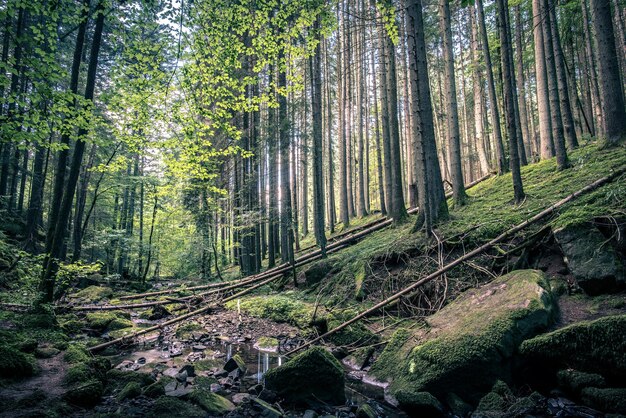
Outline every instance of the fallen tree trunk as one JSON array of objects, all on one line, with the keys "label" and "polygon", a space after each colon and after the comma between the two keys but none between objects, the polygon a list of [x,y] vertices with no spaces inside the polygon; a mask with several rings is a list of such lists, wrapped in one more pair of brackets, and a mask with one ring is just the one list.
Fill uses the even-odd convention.
[{"label": "fallen tree trunk", "polygon": [[[291,266],[285,263],[258,274],[233,281],[214,283],[186,288],[180,288],[123,296],[118,299],[123,300],[130,300],[175,293],[186,291],[191,291],[211,289],[224,287],[238,283],[243,285],[247,283],[262,279],[271,275],[286,272]],[[350,230],[330,238],[327,247],[327,252],[361,237],[384,227],[391,225],[391,220],[387,218],[382,218]],[[296,259],[296,264],[311,257],[315,257],[320,254],[320,250],[315,250]],[[494,174],[490,173],[466,185],[466,189],[470,188],[493,176]],[[412,208],[406,212],[410,214],[414,214],[418,212],[419,208]],[[300,253],[317,247],[313,245],[302,249]],[[452,192],[446,193],[446,198],[452,197]]]},{"label": "fallen tree trunk", "polygon": [[574,199],[584,194],[594,190],[605,184],[610,182],[626,172],[626,167],[623,167],[612,174],[602,178],[575,192],[562,199],[525,221],[504,232],[495,238],[483,245],[458,258],[436,271],[430,274],[391,296],[336,327],[289,352],[285,355],[290,355],[319,341],[341,330],[393,302],[410,292],[440,276],[457,266],[488,250],[505,239],[534,223],[546,217],[551,214],[557,209]]}]

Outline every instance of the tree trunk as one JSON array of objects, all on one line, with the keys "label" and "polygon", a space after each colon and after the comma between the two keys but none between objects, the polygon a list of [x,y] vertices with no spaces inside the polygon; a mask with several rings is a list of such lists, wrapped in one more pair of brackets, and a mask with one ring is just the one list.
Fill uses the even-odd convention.
[{"label": "tree trunk", "polygon": [[603,75],[599,79],[600,102],[602,109],[602,122],[603,134],[609,145],[616,145],[623,140],[626,133],[626,110],[624,100],[624,94],[620,80],[619,67],[609,0],[590,0],[592,24],[595,42],[596,61],[598,66],[598,73]]}]

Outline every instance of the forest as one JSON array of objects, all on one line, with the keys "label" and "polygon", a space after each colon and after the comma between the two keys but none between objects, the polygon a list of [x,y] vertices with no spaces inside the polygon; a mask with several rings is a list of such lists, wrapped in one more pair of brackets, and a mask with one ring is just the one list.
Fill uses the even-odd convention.
[{"label": "forest", "polygon": [[598,417],[626,415],[626,2],[617,0],[0,0],[1,40],[0,87],[0,417],[403,417]]}]

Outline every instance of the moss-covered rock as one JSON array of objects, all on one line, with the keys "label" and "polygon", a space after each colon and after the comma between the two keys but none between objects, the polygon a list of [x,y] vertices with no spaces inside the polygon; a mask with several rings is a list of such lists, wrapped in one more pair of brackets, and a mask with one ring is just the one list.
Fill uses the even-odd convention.
[{"label": "moss-covered rock", "polygon": [[94,379],[74,385],[64,393],[63,399],[70,404],[83,407],[93,407],[99,402],[103,392],[103,386],[101,382]]},{"label": "moss-covered rock", "polygon": [[142,390],[140,386],[137,382],[130,382],[125,385],[116,397],[118,401],[123,401],[123,400],[136,398],[142,394]]},{"label": "moss-covered rock", "polygon": [[392,380],[389,391],[393,395],[399,391],[428,392],[441,398],[451,391],[473,403],[478,401],[483,394],[490,391],[494,383],[499,379],[507,381],[511,380],[512,360],[520,343],[548,327],[554,321],[555,303],[542,272],[531,270],[519,270],[503,276],[480,288],[467,291],[441,310],[427,319],[427,326],[411,332],[405,331],[396,334],[372,367],[370,373],[378,378]]},{"label": "moss-covered rock", "polygon": [[532,392],[529,396],[515,399],[507,411],[508,416],[516,417],[537,416],[545,413],[545,404],[546,398],[537,392]]},{"label": "moss-covered rock", "polygon": [[598,374],[581,372],[573,369],[566,369],[558,372],[557,375],[558,382],[560,386],[569,392],[575,394],[579,394],[582,389],[589,387],[601,388],[605,387],[606,383],[604,378]]},{"label": "moss-covered rock", "polygon": [[104,312],[91,312],[86,315],[86,320],[89,327],[102,332],[106,330],[112,331],[127,328],[133,326],[133,323],[127,318],[125,313],[120,311],[108,311]]},{"label": "moss-covered rock", "polygon": [[98,286],[93,285],[81,290],[78,292],[71,295],[70,294],[70,298],[77,299],[82,302],[87,303],[91,303],[100,301],[104,299],[110,299],[113,295],[113,291],[110,287]]},{"label": "moss-covered rock", "polygon": [[228,372],[232,372],[234,370],[238,369],[242,372],[246,370],[246,366],[245,362],[242,357],[238,354],[234,354],[224,365],[224,369]]},{"label": "moss-covered rock", "polygon": [[189,322],[191,323],[186,323],[179,326],[176,331],[176,337],[184,339],[189,338],[195,331],[196,333],[205,329],[202,325],[196,322]]},{"label": "moss-covered rock", "polygon": [[88,362],[91,357],[84,346],[81,344],[70,344],[65,351],[64,358],[68,363],[72,364],[84,362]]},{"label": "moss-covered rock", "polygon": [[34,359],[30,354],[26,354],[8,345],[0,345],[0,377],[5,378],[18,379],[30,376],[35,372],[35,363]]},{"label": "moss-covered rock", "polygon": [[313,286],[321,281],[332,271],[333,267],[332,263],[328,259],[324,259],[317,262],[311,264],[306,268],[304,269],[303,273],[305,280],[306,286]]},{"label": "moss-covered rock", "polygon": [[313,347],[304,352],[297,355],[282,366],[268,371],[265,376],[266,385],[267,389],[274,391],[278,396],[283,398],[290,403],[301,403],[310,400],[316,400],[334,404],[341,404],[345,402],[344,383],[344,372],[339,362],[327,351],[320,347]]},{"label": "moss-covered rock", "polygon": [[65,385],[71,385],[87,381],[92,379],[92,370],[87,363],[79,363],[72,366],[68,369],[63,381]]},{"label": "moss-covered rock", "polygon": [[395,393],[396,398],[400,407],[412,416],[437,417],[443,416],[443,407],[436,397],[427,392],[420,392],[400,390]]},{"label": "moss-covered rock", "polygon": [[376,418],[378,415],[374,409],[369,405],[369,404],[365,403],[360,406],[359,407],[356,412],[356,417],[359,418]]},{"label": "moss-covered rock", "polygon": [[626,388],[593,388],[589,387],[582,390],[581,397],[584,403],[589,406],[600,410],[604,412],[623,414],[626,414]]},{"label": "moss-covered rock", "polygon": [[285,294],[281,295],[261,296],[252,297],[241,300],[239,304],[235,301],[226,302],[226,307],[230,309],[240,309],[251,316],[270,319],[277,322],[286,322],[301,328],[307,327],[311,321],[313,312],[313,307],[309,304],[292,298]]},{"label": "moss-covered rock", "polygon": [[544,371],[552,369],[557,370],[564,367],[571,367],[577,370],[590,373],[597,373],[609,378],[624,381],[626,377],[626,332],[626,315],[617,315],[590,321],[580,322],[558,330],[535,337],[524,342],[520,347],[520,352],[536,370]]},{"label": "moss-covered rock", "polygon": [[481,412],[490,412],[503,413],[507,408],[507,403],[503,396],[495,392],[490,392],[481,398],[478,404],[476,411]]},{"label": "moss-covered rock", "polygon": [[44,359],[51,358],[55,356],[60,353],[60,350],[54,347],[48,346],[44,346],[42,347],[37,347],[33,353],[36,358]]},{"label": "moss-covered rock", "polygon": [[207,414],[200,408],[192,404],[173,397],[161,396],[155,402],[148,412],[144,415],[153,418],[169,418],[174,417],[197,418],[204,418]]},{"label": "moss-covered rock", "polygon": [[209,390],[201,389],[195,389],[190,395],[190,400],[211,415],[222,415],[234,410],[235,406],[231,401]]},{"label": "moss-covered rock", "polygon": [[446,398],[446,402],[451,412],[455,415],[459,417],[463,417],[468,416],[472,412],[473,408],[469,404],[462,400],[459,396],[454,393],[449,393]]},{"label": "moss-covered rock", "polygon": [[165,395],[165,386],[163,382],[159,381],[158,381],[147,386],[143,391],[143,395],[150,398],[157,398],[161,396]]},{"label": "moss-covered rock", "polygon": [[132,382],[138,384],[140,388],[153,384],[155,381],[154,377],[149,374],[140,372],[116,370],[118,369],[113,369],[106,372],[107,385],[106,389],[107,393],[111,393],[115,391],[120,390],[130,383]]},{"label": "moss-covered rock", "polygon": [[622,258],[595,226],[589,223],[578,224],[554,230],[554,236],[563,251],[565,262],[581,288],[591,295],[596,295],[609,292],[615,292],[626,288],[626,270]]}]

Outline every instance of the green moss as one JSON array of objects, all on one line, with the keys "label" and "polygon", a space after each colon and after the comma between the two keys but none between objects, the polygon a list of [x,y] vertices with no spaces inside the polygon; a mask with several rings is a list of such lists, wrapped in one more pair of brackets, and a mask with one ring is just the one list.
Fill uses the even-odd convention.
[{"label": "green moss", "polygon": [[152,418],[170,418],[176,416],[191,418],[203,418],[207,415],[201,408],[173,397],[161,396],[155,402],[146,415]]},{"label": "green moss", "polygon": [[104,299],[109,299],[113,296],[113,292],[111,288],[107,287],[98,286],[92,285],[73,294],[69,296],[72,298],[78,299],[86,303],[88,302],[91,303],[100,301]]},{"label": "green moss", "polygon": [[[212,384],[217,383],[217,379],[213,377],[207,376],[197,376],[194,380],[194,385],[199,388],[202,389],[206,390],[210,390],[211,383]],[[194,363],[194,367],[196,364],[198,363]]]},{"label": "green moss", "polygon": [[136,398],[142,394],[142,390],[140,385],[136,382],[129,382],[121,390],[116,397],[118,401],[123,401],[123,400]]},{"label": "green moss", "polygon": [[586,373],[571,369],[558,371],[557,378],[560,386],[572,393],[577,394],[584,388],[589,387],[603,388],[606,384],[605,380],[600,374]]},{"label": "green moss", "polygon": [[78,363],[69,368],[64,378],[64,385],[70,385],[91,380],[92,376],[92,369],[85,363]]},{"label": "green moss", "polygon": [[393,378],[390,388],[392,394],[400,391],[429,392],[436,396],[443,396],[451,391],[471,401],[476,401],[478,396],[490,390],[497,379],[510,380],[512,360],[518,346],[524,339],[534,336],[550,324],[554,314],[554,301],[546,290],[547,284],[542,273],[523,269],[501,277],[482,288],[469,290],[427,320],[429,327],[414,331],[412,337],[401,343],[406,336],[402,334],[396,335],[369,372],[379,378]]},{"label": "green moss", "polygon": [[626,314],[607,317],[592,321],[586,321],[575,324],[550,333],[544,334],[524,342],[520,347],[520,351],[529,361],[553,367],[559,367],[569,366],[581,371],[601,374],[605,376],[622,379],[626,378],[626,328]]},{"label": "green moss", "polygon": [[81,344],[76,343],[74,344],[70,344],[65,351],[64,358],[68,363],[72,364],[84,362],[88,362],[91,357],[84,346]]},{"label": "green moss", "polygon": [[298,403],[313,399],[333,404],[341,404],[345,401],[344,386],[344,372],[340,363],[327,351],[320,347],[313,347],[295,356],[282,366],[268,371],[265,375],[266,388],[276,392],[278,396],[283,398],[290,403]]},{"label": "green moss", "polygon": [[106,392],[111,393],[117,390],[120,390],[130,383],[135,383],[142,387],[148,386],[156,381],[150,374],[130,371],[124,371],[113,369],[106,372],[107,383]]},{"label": "green moss", "polygon": [[5,378],[22,378],[30,376],[35,372],[35,363],[34,359],[31,355],[23,353],[12,347],[7,345],[0,345],[0,377]]},{"label": "green moss", "polygon": [[143,391],[143,395],[150,398],[157,398],[161,396],[165,395],[165,386],[163,382],[162,381],[158,381],[147,386]]},{"label": "green moss", "polygon": [[116,330],[118,330],[132,327],[135,326],[133,322],[127,319],[117,318],[114,319],[114,320],[109,323],[107,329],[111,331]]},{"label": "green moss", "polygon": [[507,403],[503,397],[499,394],[494,392],[489,392],[483,397],[481,399],[477,407],[477,411],[484,412],[504,412],[507,408]]},{"label": "green moss", "polygon": [[469,404],[462,400],[459,396],[454,393],[449,393],[446,397],[446,402],[449,408],[453,414],[459,417],[463,417],[468,416],[472,412],[473,408]]},{"label": "green moss", "polygon": [[84,407],[93,407],[99,402],[103,392],[103,386],[101,382],[97,380],[90,380],[73,386],[62,396],[64,400],[73,405]]},{"label": "green moss", "polygon": [[[304,302],[296,300],[284,295],[272,295],[268,296],[262,296],[246,298],[240,301],[240,307],[241,311],[255,317],[266,318],[278,322],[286,322],[301,328],[307,327],[312,318],[313,310],[312,306]],[[230,309],[237,309],[237,300],[227,302],[226,307]]]},{"label": "green moss", "polygon": [[427,392],[418,392],[401,390],[401,391],[396,392],[396,398],[401,408],[406,411],[412,416],[423,416],[434,417],[443,416],[443,407],[436,397]]},{"label": "green moss", "polygon": [[179,326],[176,331],[176,337],[181,338],[188,338],[190,337],[192,333],[202,330],[204,330],[203,326],[196,322],[190,322]]},{"label": "green moss", "polygon": [[263,349],[268,350],[275,350],[278,348],[279,342],[277,338],[263,336],[258,339],[255,345],[260,349],[263,350]]},{"label": "green moss", "polygon": [[233,403],[227,399],[208,390],[200,389],[195,389],[190,396],[190,400],[199,406],[208,413],[212,415],[223,415],[235,409],[235,407]]},{"label": "green moss", "polygon": [[600,410],[604,412],[608,412],[622,414],[626,414],[626,388],[586,388],[582,390],[581,396],[584,403],[592,407]]},{"label": "green moss", "polygon": [[200,371],[204,371],[219,367],[223,365],[223,360],[219,359],[202,359],[204,360],[200,360],[193,363],[195,370]]}]

